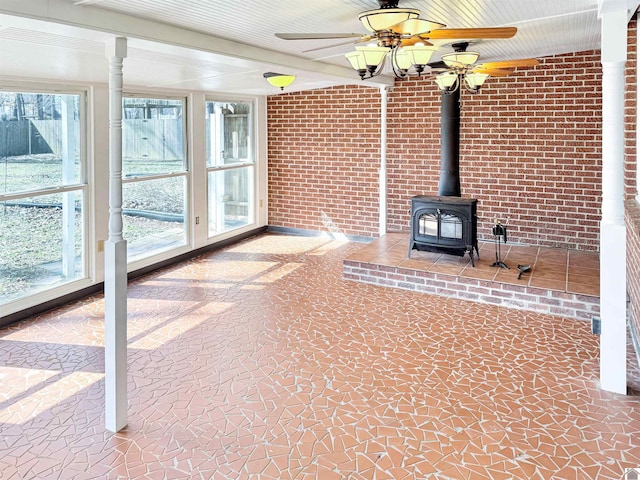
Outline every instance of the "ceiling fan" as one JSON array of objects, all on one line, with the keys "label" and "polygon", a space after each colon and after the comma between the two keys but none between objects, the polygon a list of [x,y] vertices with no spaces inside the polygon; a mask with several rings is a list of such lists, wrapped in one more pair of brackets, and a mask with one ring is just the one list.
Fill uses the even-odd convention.
[{"label": "ceiling fan", "polygon": [[539,61],[534,58],[488,62],[477,64],[479,56],[478,52],[467,51],[470,42],[460,42],[451,44],[454,52],[443,54],[440,61],[427,63],[433,73],[438,73],[435,79],[438,86],[444,93],[450,93],[461,87],[464,79],[464,86],[471,93],[477,93],[488,77],[502,77],[507,76],[514,72],[516,67],[538,66]]},{"label": "ceiling fan", "polygon": [[[537,65],[538,61],[534,59],[514,60],[476,64],[480,55],[475,52],[466,52],[467,42],[453,44],[454,53],[443,55],[441,62],[429,63],[432,54],[439,48],[429,41],[434,40],[505,39],[513,37],[517,31],[517,27],[471,28],[446,28],[444,24],[430,20],[421,19],[419,9],[398,7],[399,0],[378,0],[380,8],[360,13],[358,19],[370,33],[275,33],[276,37],[287,40],[330,39],[345,38],[354,39],[346,43],[375,43],[374,45],[356,46],[356,51],[344,55],[363,80],[381,74],[385,63],[388,60],[396,77],[401,78],[411,75],[420,75],[428,66],[433,73],[442,72],[439,76],[449,86],[444,87],[436,80],[443,90],[457,88],[456,79],[460,84],[460,78],[464,76],[468,83],[472,82],[471,90],[476,92],[488,76],[504,76],[513,72],[516,67]],[[309,51],[333,47],[337,44],[310,50]]]}]

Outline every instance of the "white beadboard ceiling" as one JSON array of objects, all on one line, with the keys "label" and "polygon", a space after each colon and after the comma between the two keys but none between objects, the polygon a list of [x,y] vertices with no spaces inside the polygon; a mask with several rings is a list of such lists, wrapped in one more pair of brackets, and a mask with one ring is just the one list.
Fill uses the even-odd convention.
[{"label": "white beadboard ceiling", "polygon": [[[288,41],[275,38],[275,32],[300,33],[366,33],[358,20],[358,13],[379,7],[376,0],[86,0],[0,0],[0,80],[32,78],[63,82],[106,82],[108,68],[104,54],[106,42],[115,36],[129,37],[129,54],[124,65],[126,85],[153,88],[255,94],[275,94],[279,92],[262,80],[262,72],[271,71],[297,75],[297,80],[287,91],[301,90],[361,82],[343,55],[354,48],[352,43],[333,46],[341,40],[308,40]],[[547,56],[600,48],[599,0],[400,0],[400,7],[420,9],[422,18],[441,22],[452,28],[516,26],[519,32],[512,39],[471,41],[472,49],[481,53],[481,61],[488,61]],[[442,44],[434,59],[451,50],[450,42]],[[638,1],[628,0],[630,10],[635,11]],[[377,78],[378,83],[392,83],[392,78]]]}]

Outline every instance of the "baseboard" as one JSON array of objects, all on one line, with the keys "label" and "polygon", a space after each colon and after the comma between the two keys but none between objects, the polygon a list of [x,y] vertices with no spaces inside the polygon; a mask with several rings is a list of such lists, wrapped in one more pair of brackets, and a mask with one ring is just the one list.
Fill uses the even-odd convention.
[{"label": "baseboard", "polygon": [[218,242],[213,243],[185,253],[136,270],[128,273],[128,280],[130,281],[152,272],[193,258],[234,244],[251,237],[258,235],[267,231],[267,227],[263,226]]},{"label": "baseboard", "polygon": [[635,352],[638,365],[640,368],[640,339],[638,336],[638,332],[635,327],[634,323],[631,319],[630,315],[627,315],[627,323],[632,342]]},{"label": "baseboard", "polygon": [[103,291],[104,285],[103,281],[90,286],[33,306],[20,310],[8,315],[0,317],[0,328],[4,327],[41,314],[97,293]]},{"label": "baseboard", "polygon": [[362,243],[371,243],[375,238],[371,237],[330,232],[287,227],[279,226],[270,226],[266,229],[269,233],[273,233],[311,237],[326,237],[332,239],[338,239],[343,238],[351,242]]},{"label": "baseboard", "polygon": [[[44,313],[100,292],[104,291],[104,282],[100,282],[93,285],[22,310],[20,310],[9,315],[0,317],[0,328]],[[245,239],[258,235],[267,231],[267,226],[257,228],[236,236],[217,242],[208,245],[151,265],[136,270],[128,273],[128,280],[130,281],[152,272],[228,246],[239,242]]]}]

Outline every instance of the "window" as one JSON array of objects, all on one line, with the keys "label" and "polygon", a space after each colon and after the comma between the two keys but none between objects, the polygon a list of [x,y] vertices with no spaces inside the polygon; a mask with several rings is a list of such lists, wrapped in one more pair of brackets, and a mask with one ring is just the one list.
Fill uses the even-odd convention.
[{"label": "window", "polygon": [[86,277],[85,202],[87,193],[81,132],[82,103],[80,94],[60,94],[29,92],[0,92],[0,305]]},{"label": "window", "polygon": [[225,102],[207,101],[206,106],[208,203],[208,229],[209,237],[250,224],[255,222],[254,206],[255,196],[254,192],[255,164],[253,148],[254,141],[253,134],[253,104],[244,102]]},{"label": "window", "polygon": [[131,262],[187,244],[186,215],[187,167],[185,142],[184,99],[161,99],[132,97],[123,99],[123,215],[124,237],[127,241],[128,259]]}]

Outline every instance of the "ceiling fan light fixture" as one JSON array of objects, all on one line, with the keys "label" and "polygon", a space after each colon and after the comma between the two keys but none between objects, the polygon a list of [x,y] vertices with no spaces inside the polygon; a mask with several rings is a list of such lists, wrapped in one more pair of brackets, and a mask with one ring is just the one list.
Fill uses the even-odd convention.
[{"label": "ceiling fan light fixture", "polygon": [[385,47],[369,46],[356,47],[356,51],[345,54],[351,65],[358,73],[361,79],[365,79],[366,74],[368,73],[370,78],[378,74],[381,70],[385,60],[386,56],[390,51],[390,49]]},{"label": "ceiling fan light fixture", "polygon": [[419,17],[420,11],[416,9],[400,8],[382,8],[384,9],[369,10],[361,13],[358,18],[366,29],[371,32],[375,32],[384,30],[388,30],[394,25],[410,19],[416,19]]},{"label": "ceiling fan light fixture", "polygon": [[446,25],[442,23],[418,18],[412,18],[403,21],[395,25],[390,29],[398,33],[411,36],[416,35],[425,34],[434,30],[444,28]]},{"label": "ceiling fan light fixture", "polygon": [[457,86],[456,82],[458,82],[458,75],[456,72],[451,71],[445,72],[438,75],[435,78],[436,83],[441,90],[446,92],[447,91],[453,91]]},{"label": "ceiling fan light fixture", "polygon": [[456,68],[467,67],[475,63],[478,59],[480,55],[476,52],[466,52],[455,52],[442,55],[442,61],[448,66],[452,68]]},{"label": "ceiling fan light fixture", "polygon": [[486,80],[489,76],[488,74],[480,73],[469,73],[465,75],[465,81],[469,88],[476,92],[480,89]]},{"label": "ceiling fan light fixture", "polygon": [[284,88],[292,84],[296,77],[296,76],[277,73],[271,72],[267,72],[262,75],[269,83],[275,87],[280,88],[280,90],[284,90]]},{"label": "ceiling fan light fixture", "polygon": [[353,51],[344,55],[349,61],[352,67],[356,70],[366,70],[366,63],[364,53],[359,51]]},{"label": "ceiling fan light fixture", "polygon": [[384,60],[385,56],[389,53],[390,49],[385,47],[371,46],[361,46],[359,47],[355,47],[357,51],[362,53],[364,57],[367,68],[369,69],[373,67],[377,68]]},{"label": "ceiling fan light fixture", "polygon": [[410,69],[412,65],[411,60],[409,56],[405,50],[405,48],[397,48],[394,52],[393,57],[392,55],[393,61],[393,66],[401,72],[404,73]]},{"label": "ceiling fan light fixture", "polygon": [[438,48],[434,46],[429,46],[419,43],[412,46],[404,47],[404,50],[408,56],[410,61],[412,65],[421,65],[424,69],[424,66],[428,64],[433,54]]}]

